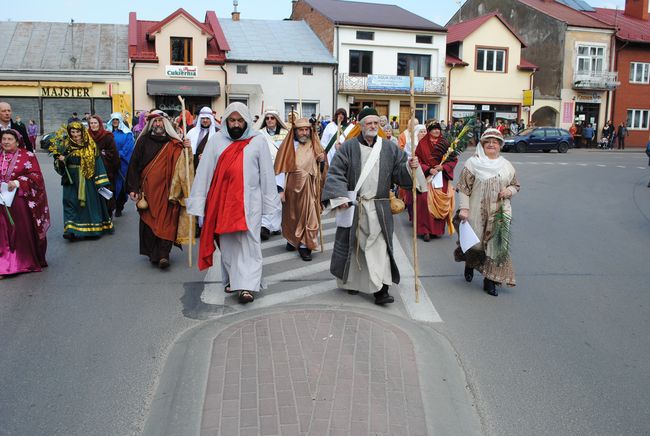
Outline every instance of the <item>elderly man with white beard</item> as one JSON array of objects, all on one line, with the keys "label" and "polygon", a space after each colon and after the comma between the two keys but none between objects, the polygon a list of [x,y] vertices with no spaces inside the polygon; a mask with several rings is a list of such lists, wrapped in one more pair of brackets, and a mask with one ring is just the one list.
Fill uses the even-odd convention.
[{"label": "elderly man with white beard", "polygon": [[409,189],[412,185],[411,168],[417,169],[418,186],[426,186],[426,181],[419,165],[417,157],[410,158],[392,142],[383,140],[378,136],[379,116],[374,108],[364,108],[358,117],[362,133],[358,137],[352,138],[343,143],[332,160],[321,199],[327,211],[336,210],[337,229],[330,271],[337,279],[338,286],[352,294],[360,292],[374,294],[375,304],[382,305],[395,301],[388,291],[390,284],[399,284],[400,276],[393,254],[393,235],[394,225],[390,207],[389,192],[393,184]]}]

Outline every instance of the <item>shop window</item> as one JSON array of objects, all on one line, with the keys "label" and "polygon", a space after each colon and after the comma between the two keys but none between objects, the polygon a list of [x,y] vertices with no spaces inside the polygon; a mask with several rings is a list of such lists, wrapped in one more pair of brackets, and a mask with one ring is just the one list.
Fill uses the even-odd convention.
[{"label": "shop window", "polygon": [[365,75],[372,74],[373,53],[372,51],[350,50],[349,55],[349,73],[355,75]]},{"label": "shop window", "polygon": [[428,44],[432,44],[433,39],[432,35],[416,35],[416,43]]},{"label": "shop window", "polygon": [[428,120],[437,119],[438,109],[438,105],[436,104],[416,103],[415,118],[418,119],[421,124],[424,124]]},{"label": "shop window", "polygon": [[578,74],[590,74],[603,72],[605,63],[604,46],[578,45],[577,50],[577,65],[576,67]]},{"label": "shop window", "polygon": [[173,65],[192,65],[192,38],[172,37],[170,39],[170,47],[171,59],[170,63]]},{"label": "shop window", "polygon": [[632,62],[630,65],[630,83],[646,84],[650,83],[649,77],[650,63],[644,63]]},{"label": "shop window", "polygon": [[313,67],[309,66],[310,67],[306,67],[306,66],[302,68],[302,74],[305,75],[313,75]]},{"label": "shop window", "polygon": [[650,110],[638,109],[627,109],[627,127],[634,130],[648,130],[649,126],[649,122]]},{"label": "shop window", "polygon": [[283,75],[283,66],[275,65],[273,67],[273,74],[276,75]]},{"label": "shop window", "polygon": [[302,115],[301,116],[305,118],[309,118],[313,114],[318,114],[318,103],[314,102],[302,102],[302,112],[300,109],[298,101],[285,101],[284,108],[285,120],[288,120],[288,115],[292,109]]},{"label": "shop window", "polygon": [[490,72],[506,72],[506,50],[500,49],[487,49],[479,48],[476,52],[476,70]]},{"label": "shop window", "polygon": [[248,74],[248,65],[238,65],[237,64],[236,69],[237,74]]},{"label": "shop window", "polygon": [[356,34],[356,39],[361,40],[374,40],[374,32],[370,31],[357,31]]},{"label": "shop window", "polygon": [[244,96],[229,96],[228,101],[229,104],[236,102],[238,102],[248,106],[248,97]]},{"label": "shop window", "polygon": [[397,71],[397,75],[402,76],[409,76],[411,68],[414,72],[414,75],[418,77],[423,77],[428,79],[430,76],[431,55],[410,54],[404,53],[398,53]]}]

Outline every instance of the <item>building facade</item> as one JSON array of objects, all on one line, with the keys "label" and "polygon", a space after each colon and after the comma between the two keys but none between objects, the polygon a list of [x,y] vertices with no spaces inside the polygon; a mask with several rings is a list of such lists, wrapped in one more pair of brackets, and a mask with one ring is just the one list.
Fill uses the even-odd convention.
[{"label": "building facade", "polygon": [[26,124],[31,118],[39,125],[42,134],[59,129],[76,111],[81,119],[85,113],[96,113],[106,120],[113,111],[121,111],[127,120],[131,115],[131,84],[127,52],[127,26],[114,24],[61,23],[42,22],[0,22],[0,34],[4,36],[0,47],[0,100],[11,103],[14,118],[19,115]]},{"label": "building facade", "polygon": [[292,109],[305,117],[309,117],[313,114],[325,117],[332,114],[334,110],[335,97],[334,93],[336,61],[309,27],[304,21],[258,20],[240,19],[239,13],[233,13],[233,19],[221,19],[220,21],[230,46],[225,66],[228,80],[227,91],[227,102],[239,101],[249,106],[252,115],[260,115],[267,109],[272,108],[278,111],[285,120]]},{"label": "building facade", "polygon": [[398,117],[401,129],[405,128],[410,117],[410,85],[409,72],[414,69],[415,85],[416,117],[422,122],[427,119],[440,118],[445,112],[447,102],[445,70],[446,32],[441,26],[396,6],[331,0],[297,0],[293,6],[291,20],[305,20],[338,62],[336,81],[336,106],[346,108],[353,117],[365,106],[374,106],[382,116]]},{"label": "building facade", "polygon": [[524,106],[524,91],[532,89],[534,73],[538,68],[521,57],[521,52],[526,46],[523,40],[516,34],[499,14],[491,13],[472,20],[449,26],[447,42],[447,74],[450,104],[448,118],[453,121],[471,116],[494,126],[499,120],[507,123],[524,118],[530,114],[530,106]]},{"label": "building facade", "polygon": [[176,116],[181,110],[179,95],[185,99],[187,109],[196,114],[204,106],[210,107],[219,114],[225,109],[226,101],[224,94],[226,75],[224,64],[229,46],[216,15],[213,11],[207,11],[202,23],[181,8],[161,21],[147,21],[138,19],[135,12],[129,13],[128,38],[128,51],[132,74],[134,110],[148,110],[155,107],[163,110],[172,116]]},{"label": "building facade", "polygon": [[[583,125],[592,124],[599,132],[611,113],[612,91],[618,86],[618,75],[613,71],[612,48],[613,26],[589,16],[583,10],[575,9],[557,0],[468,0],[449,22],[453,24],[472,19],[490,12],[498,12],[526,42],[526,47],[522,49],[522,56],[540,68],[535,75],[535,96],[536,108],[531,115],[531,121],[541,125],[553,125],[568,129],[574,121]],[[575,8],[578,3],[572,2]]]}]

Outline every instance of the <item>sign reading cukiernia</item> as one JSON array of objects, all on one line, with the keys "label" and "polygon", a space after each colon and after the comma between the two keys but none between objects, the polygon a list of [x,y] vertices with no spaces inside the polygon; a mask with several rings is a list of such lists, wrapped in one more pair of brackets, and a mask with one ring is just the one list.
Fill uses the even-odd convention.
[{"label": "sign reading cukiernia", "polygon": [[177,66],[175,65],[171,66],[167,65],[165,71],[167,77],[192,78],[196,78],[198,75],[198,68],[195,66]]}]

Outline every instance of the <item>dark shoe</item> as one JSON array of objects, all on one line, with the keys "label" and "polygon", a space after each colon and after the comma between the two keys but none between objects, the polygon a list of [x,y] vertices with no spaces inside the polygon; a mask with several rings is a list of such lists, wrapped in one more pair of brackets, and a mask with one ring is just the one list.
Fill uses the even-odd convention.
[{"label": "dark shoe", "polygon": [[471,282],[473,279],[473,268],[468,268],[470,267],[465,266],[464,275],[465,279],[467,282]]},{"label": "dark shoe", "polygon": [[122,211],[120,210],[116,210],[114,214],[115,217],[121,217],[122,215]]},{"label": "dark shoe", "polygon": [[302,247],[298,249],[300,257],[301,257],[303,261],[311,261],[312,259],[311,254],[311,250]]},{"label": "dark shoe", "polygon": [[75,241],[76,240],[76,236],[72,233],[64,233],[63,236],[63,238],[71,242]]},{"label": "dark shoe", "polygon": [[439,239],[440,237],[440,235],[431,234],[429,235],[431,239]]},{"label": "dark shoe", "polygon": [[254,301],[254,298],[253,293],[247,290],[241,290],[239,294],[238,301],[242,304],[246,304]]},{"label": "dark shoe", "polygon": [[425,242],[429,242],[431,239],[430,235],[429,234],[425,234],[424,236],[423,234],[423,239]]},{"label": "dark shoe", "polygon": [[295,251],[296,249],[295,247],[288,242],[287,242],[286,246],[286,250],[289,251]]},{"label": "dark shoe", "polygon": [[357,290],[349,290],[347,291],[349,295],[358,295],[359,293],[359,291]]},{"label": "dark shoe", "polygon": [[394,302],[394,297],[390,296],[388,292],[388,286],[384,285],[380,291],[376,292],[373,294],[375,298],[375,304],[380,305],[389,304]]},{"label": "dark shoe", "polygon": [[261,240],[265,241],[269,239],[270,235],[270,231],[269,229],[265,227],[261,227]]},{"label": "dark shoe", "polygon": [[281,235],[281,231],[279,230],[277,231],[270,232],[272,233],[270,234],[275,236],[277,235]]},{"label": "dark shoe", "polygon": [[163,258],[159,260],[158,265],[159,269],[163,270],[168,268],[170,265],[169,259],[165,258]]},{"label": "dark shoe", "polygon": [[484,285],[483,287],[484,291],[490,295],[494,296],[498,296],[498,292],[496,288],[496,283],[490,279],[484,278]]}]

